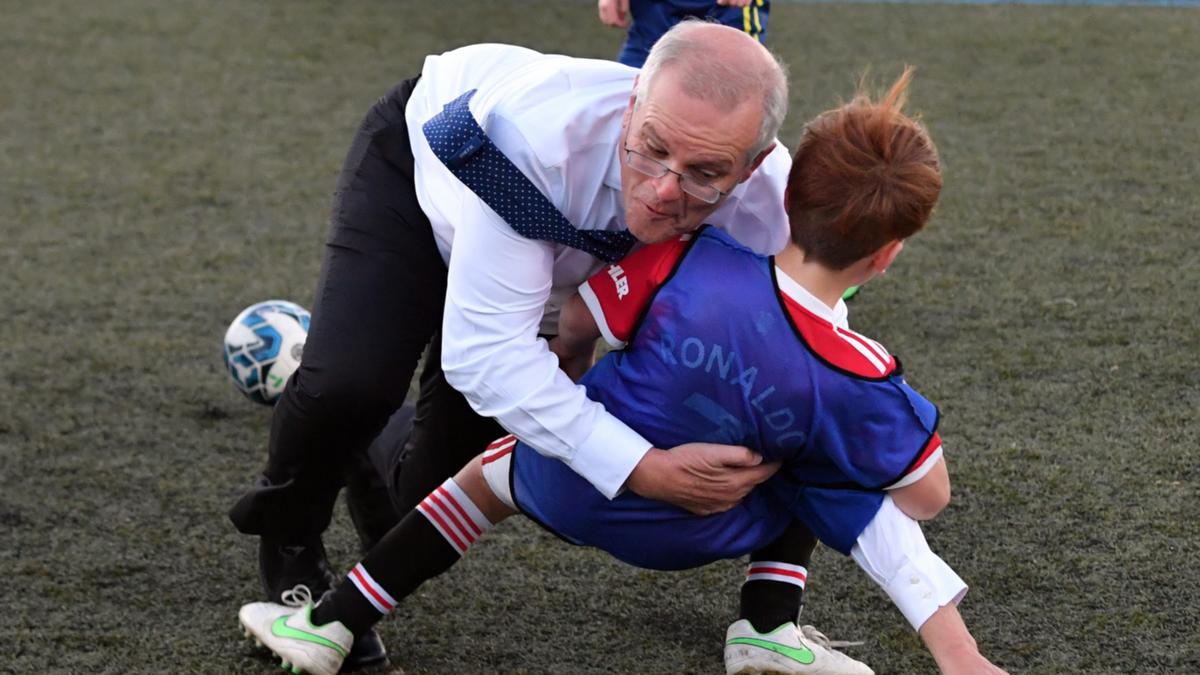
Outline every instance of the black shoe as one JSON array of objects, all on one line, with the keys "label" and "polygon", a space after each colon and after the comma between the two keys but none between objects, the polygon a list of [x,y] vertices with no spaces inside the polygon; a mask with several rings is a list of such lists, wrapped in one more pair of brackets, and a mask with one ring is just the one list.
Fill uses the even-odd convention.
[{"label": "black shoe", "polygon": [[387,652],[377,632],[373,629],[356,637],[349,653],[343,663],[342,671],[346,672],[388,663]]},{"label": "black shoe", "polygon": [[336,578],[330,568],[322,542],[318,540],[305,544],[283,544],[260,537],[259,554],[259,570],[261,583],[268,600],[277,603],[283,602],[283,594],[300,584],[306,586],[312,597],[320,597],[331,588]]}]

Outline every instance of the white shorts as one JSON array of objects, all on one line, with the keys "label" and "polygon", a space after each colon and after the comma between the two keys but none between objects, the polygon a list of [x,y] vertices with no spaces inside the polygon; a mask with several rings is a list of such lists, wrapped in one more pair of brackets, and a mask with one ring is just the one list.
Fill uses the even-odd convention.
[{"label": "white shorts", "polygon": [[511,467],[512,453],[517,441],[516,436],[508,435],[490,444],[483,454],[482,465],[482,471],[485,481],[498,499],[511,509],[517,510],[511,491],[510,473]]},{"label": "white shorts", "polygon": [[900,510],[887,495],[875,517],[862,532],[850,554],[858,564],[888,595],[913,627],[918,630],[939,608],[948,604],[957,604],[968,590],[967,585],[943,560],[930,549],[919,524]]}]

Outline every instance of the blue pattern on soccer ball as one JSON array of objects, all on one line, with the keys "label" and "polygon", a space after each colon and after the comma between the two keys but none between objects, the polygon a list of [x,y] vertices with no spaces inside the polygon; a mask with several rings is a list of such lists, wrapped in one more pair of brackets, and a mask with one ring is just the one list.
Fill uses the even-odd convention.
[{"label": "blue pattern on soccer ball", "polygon": [[[289,360],[288,369],[285,374],[272,377],[271,371],[281,357],[290,356],[294,359],[303,343],[293,342],[287,354],[280,354],[285,346],[285,338],[266,318],[266,314],[279,314],[291,318],[307,334],[311,321],[309,312],[298,305],[285,301],[266,301],[252,305],[241,312],[227,333],[223,353],[223,360],[230,377],[241,392],[255,402],[272,406],[280,392],[280,387],[295,364],[295,360]],[[235,342],[231,342],[230,334],[239,324],[249,331],[239,331]]]},{"label": "blue pattern on soccer ball", "polygon": [[282,337],[274,327],[267,323],[261,315],[255,314],[246,318],[243,323],[252,329],[254,333],[259,339],[258,343],[247,345],[251,358],[259,362],[265,362],[278,356]]}]

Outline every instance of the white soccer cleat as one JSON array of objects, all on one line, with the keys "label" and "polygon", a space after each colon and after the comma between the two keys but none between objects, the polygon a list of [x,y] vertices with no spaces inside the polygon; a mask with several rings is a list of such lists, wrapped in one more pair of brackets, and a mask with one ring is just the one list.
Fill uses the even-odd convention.
[{"label": "white soccer cleat", "polygon": [[758,633],[748,620],[742,619],[732,624],[727,632],[724,656],[727,675],[873,675],[874,671],[866,665],[831,648],[831,642],[818,631],[809,626],[802,629],[792,622],[786,623],[768,633]]},{"label": "white soccer cleat", "polygon": [[316,675],[334,675],[338,672],[354,641],[353,635],[340,621],[314,627],[310,618],[312,603],[306,604],[299,608],[268,602],[257,602],[244,605],[239,611],[239,620],[248,637],[255,639],[256,643],[267,648],[282,660],[281,666],[286,671]]}]

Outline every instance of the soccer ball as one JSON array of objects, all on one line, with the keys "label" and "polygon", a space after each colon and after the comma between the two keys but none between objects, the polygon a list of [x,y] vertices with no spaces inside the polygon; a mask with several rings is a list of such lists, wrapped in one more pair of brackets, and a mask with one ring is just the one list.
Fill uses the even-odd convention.
[{"label": "soccer ball", "polygon": [[238,314],[229,326],[224,336],[224,362],[231,378],[239,390],[253,401],[272,406],[281,394],[287,380],[299,365],[310,322],[310,313],[295,303],[282,300],[270,300],[251,305]]}]

